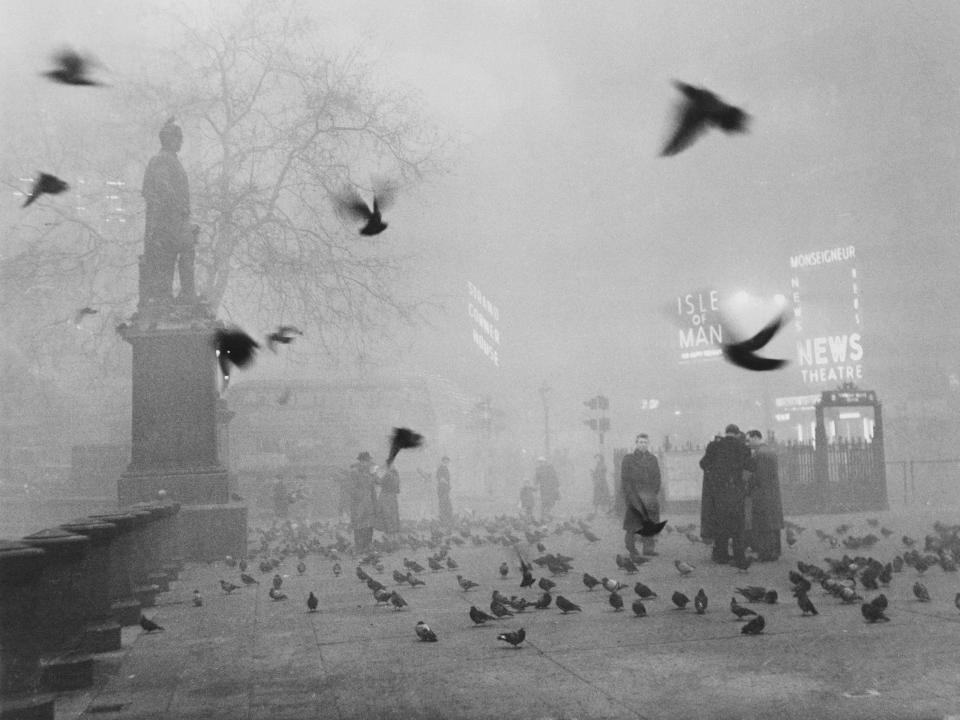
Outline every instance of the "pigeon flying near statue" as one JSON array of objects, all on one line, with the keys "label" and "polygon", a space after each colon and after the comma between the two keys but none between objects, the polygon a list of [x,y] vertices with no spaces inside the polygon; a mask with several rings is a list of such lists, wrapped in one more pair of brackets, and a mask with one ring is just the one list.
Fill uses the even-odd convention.
[{"label": "pigeon flying near statue", "polygon": [[38,175],[28,196],[22,207],[27,207],[43,194],[59,194],[69,189],[69,185],[64,181],[51,174],[39,172]]},{"label": "pigeon flying near statue", "polygon": [[674,85],[683,95],[683,102],[678,106],[676,127],[670,140],[661,152],[661,156],[671,156],[679,153],[691,145],[699,135],[712,126],[727,133],[746,132],[750,116],[739,108],[728,104],[708,90],[692,86],[679,81],[674,81]]},{"label": "pigeon flying near statue", "polygon": [[241,368],[249,366],[254,361],[259,344],[243,331],[238,328],[218,329],[214,334],[214,347],[219,352],[218,359],[221,371],[225,379],[229,378],[231,365]]},{"label": "pigeon flying near statue", "polygon": [[98,314],[99,311],[87,306],[79,309],[76,313],[74,317],[74,325],[79,327],[83,320],[87,315],[91,315]]},{"label": "pigeon flying near statue", "polygon": [[392,463],[401,449],[421,447],[423,440],[423,436],[407,428],[394,428],[391,438],[390,448],[386,463],[388,467],[392,465]]},{"label": "pigeon flying near statue", "polygon": [[[723,356],[732,364],[750,371],[767,371],[781,368],[788,362],[784,359],[777,359],[760,357],[754,354],[768,344],[786,320],[786,314],[782,313],[771,321],[761,330],[752,337],[743,341],[724,343],[722,347]],[[725,337],[733,337],[733,333],[724,325],[723,332]]]},{"label": "pigeon flying near statue", "polygon": [[276,331],[268,335],[266,339],[268,348],[273,352],[276,352],[276,344],[290,344],[296,335],[303,336],[303,332],[294,326],[284,325],[280,325]]},{"label": "pigeon flying near statue", "polygon": [[57,66],[53,69],[42,74],[57,83],[78,86],[101,86],[104,84],[88,78],[87,73],[90,66],[98,63],[91,57],[84,57],[72,49],[67,48],[55,54],[52,59]]},{"label": "pigeon flying near statue", "polygon": [[390,186],[382,185],[374,189],[372,210],[354,188],[348,187],[335,197],[338,212],[351,218],[365,223],[358,233],[365,236],[375,236],[382,232],[388,227],[388,223],[383,222],[381,212],[389,206],[393,199],[394,191]]}]

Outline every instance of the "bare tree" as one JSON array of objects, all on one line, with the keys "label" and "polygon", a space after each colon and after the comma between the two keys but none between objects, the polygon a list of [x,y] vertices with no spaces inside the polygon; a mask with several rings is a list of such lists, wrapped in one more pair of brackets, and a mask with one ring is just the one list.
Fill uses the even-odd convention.
[{"label": "bare tree", "polygon": [[[110,89],[108,128],[100,126],[96,152],[80,152],[73,144],[63,151],[88,178],[87,191],[73,183],[71,202],[47,203],[34,222],[18,226],[16,248],[0,262],[0,279],[5,280],[5,307],[34,328],[53,327],[71,318],[74,307],[94,303],[105,311],[96,321],[102,324],[134,311],[137,256],[142,251],[143,205],[138,184],[160,125],[172,114],[185,129],[184,161],[191,183],[193,221],[201,226],[197,288],[220,314],[272,323],[282,319],[312,330],[311,336],[329,350],[349,343],[360,349],[366,339],[397,321],[412,321],[429,300],[399,290],[405,265],[411,260],[393,249],[389,234],[365,239],[336,215],[330,197],[348,183],[364,190],[371,170],[389,177],[402,188],[439,169],[444,140],[421,114],[415,92],[379,85],[374,66],[358,51],[336,54],[314,47],[315,27],[295,3],[255,1],[234,9],[235,16],[204,27],[182,16],[172,18],[182,32],[183,46],[151,60],[152,71]],[[57,355],[89,351],[62,337],[59,351],[45,338],[34,343]],[[116,355],[113,338],[96,353]],[[93,217],[88,204],[103,204]]]}]

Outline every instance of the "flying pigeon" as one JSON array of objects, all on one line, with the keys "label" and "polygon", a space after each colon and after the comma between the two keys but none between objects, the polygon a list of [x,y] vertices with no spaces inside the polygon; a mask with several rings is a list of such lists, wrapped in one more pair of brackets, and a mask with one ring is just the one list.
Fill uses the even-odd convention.
[{"label": "flying pigeon", "polygon": [[57,83],[79,86],[100,86],[104,84],[93,80],[86,75],[90,65],[96,64],[92,57],[84,57],[68,48],[56,53],[52,58],[57,67],[53,70],[48,71],[42,74]]},{"label": "flying pigeon", "polygon": [[420,447],[423,441],[423,436],[407,428],[394,428],[391,438],[390,448],[386,463],[389,468],[401,449]]},{"label": "flying pigeon", "polygon": [[51,174],[39,172],[38,175],[28,196],[22,207],[27,207],[43,194],[59,194],[69,189],[69,185],[64,181]]},{"label": "flying pigeon", "polygon": [[641,528],[634,532],[642,537],[653,537],[659,534],[667,524],[666,520],[659,522],[654,522],[649,519],[649,513],[642,500],[640,500],[641,514]]},{"label": "flying pigeon", "polygon": [[267,345],[272,352],[276,352],[276,344],[290,344],[297,335],[302,336],[303,334],[301,330],[294,326],[286,325],[280,325],[276,331],[268,335],[266,339]]},{"label": "flying pigeon", "polygon": [[750,116],[739,108],[726,103],[713,93],[703,88],[695,87],[679,81],[674,81],[674,85],[685,97],[678,108],[676,128],[670,140],[661,152],[661,156],[671,156],[679,153],[691,145],[701,133],[711,127],[715,127],[727,133],[746,132]]},{"label": "flying pigeon", "polygon": [[382,220],[381,212],[389,206],[394,196],[394,189],[386,185],[382,185],[374,190],[372,210],[354,188],[348,187],[335,197],[338,212],[342,214],[365,223],[358,233],[367,236],[374,236],[385,230],[389,225]]},{"label": "flying pigeon", "polygon": [[259,344],[243,331],[237,328],[215,330],[213,343],[218,355],[219,364],[224,378],[229,378],[231,365],[241,369],[251,364],[255,357]]},{"label": "flying pigeon", "polygon": [[[760,357],[754,354],[767,345],[786,320],[787,314],[782,312],[751,338],[743,341],[724,343],[722,349],[724,357],[732,364],[747,370],[756,371],[765,371],[774,370],[782,367],[788,362],[784,359],[777,359]],[[724,326],[723,331],[724,337],[733,337],[733,333]]]}]

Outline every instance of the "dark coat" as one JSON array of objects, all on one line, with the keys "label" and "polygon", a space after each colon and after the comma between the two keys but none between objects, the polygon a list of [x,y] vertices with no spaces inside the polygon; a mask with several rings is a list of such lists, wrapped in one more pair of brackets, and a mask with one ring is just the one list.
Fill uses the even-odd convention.
[{"label": "dark coat", "polygon": [[752,529],[757,532],[779,532],[783,527],[783,515],[778,468],[778,459],[775,451],[765,445],[753,450],[753,471],[748,482],[749,494],[752,506]]},{"label": "dark coat", "polygon": [[535,473],[534,482],[538,487],[540,494],[541,504],[544,509],[552,508],[560,498],[560,491],[559,480],[553,465],[548,463],[537,466]]},{"label": "dark coat", "polygon": [[439,516],[439,520],[443,523],[450,523],[453,519],[453,511],[450,497],[451,481],[449,470],[446,465],[441,464],[438,468],[436,472]]},{"label": "dark coat", "polygon": [[351,524],[354,529],[363,528],[373,528],[376,520],[376,499],[374,485],[375,475],[371,472],[363,472],[358,466],[351,471],[350,487],[351,491],[350,498],[350,510]]},{"label": "dark coat", "polygon": [[733,436],[724,436],[709,442],[699,465],[704,471],[701,499],[701,536],[705,539],[735,535],[743,531],[744,471],[753,467],[750,451],[743,441]]},{"label": "dark coat", "polygon": [[661,473],[657,457],[648,451],[635,451],[624,456],[621,466],[621,483],[625,506],[623,529],[627,531],[635,531],[641,528],[644,515],[641,505],[641,500],[646,511],[646,519],[652,522],[658,522],[660,518],[660,507],[658,495],[661,487]]}]

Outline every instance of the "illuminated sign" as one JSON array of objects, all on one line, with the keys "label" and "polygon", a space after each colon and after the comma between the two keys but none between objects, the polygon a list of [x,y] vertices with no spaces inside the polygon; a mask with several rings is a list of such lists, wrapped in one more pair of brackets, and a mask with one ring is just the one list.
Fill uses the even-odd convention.
[{"label": "illuminated sign", "polygon": [[481,351],[496,367],[500,366],[500,351],[501,335],[497,324],[500,319],[499,308],[482,293],[472,282],[468,281],[467,286],[469,300],[467,305],[468,315],[471,321],[471,333],[473,342]]},{"label": "illuminated sign", "polygon": [[698,360],[713,359],[722,356],[723,333],[720,316],[720,293],[716,290],[702,290],[677,296],[674,311],[677,325],[676,336],[678,340],[681,363]]},{"label": "illuminated sign", "polygon": [[856,265],[856,251],[853,245],[818,250],[795,255],[790,258],[791,276],[791,295],[794,317],[794,327],[797,333],[797,360],[804,385],[814,387],[861,380],[863,376],[863,350],[861,325],[860,282]]}]

